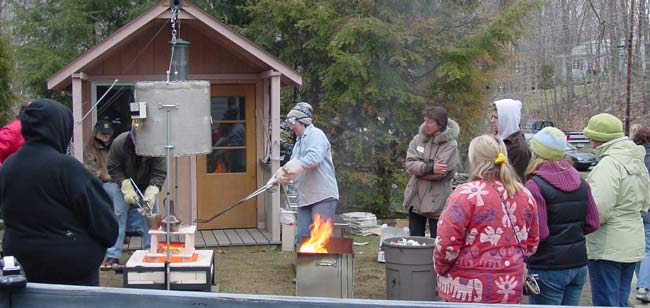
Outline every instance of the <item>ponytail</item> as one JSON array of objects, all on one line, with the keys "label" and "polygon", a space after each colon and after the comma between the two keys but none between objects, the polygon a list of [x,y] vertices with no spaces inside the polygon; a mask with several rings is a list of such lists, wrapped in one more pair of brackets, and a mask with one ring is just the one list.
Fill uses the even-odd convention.
[{"label": "ponytail", "polygon": [[471,167],[471,179],[498,180],[503,184],[507,191],[509,196],[511,196],[523,190],[523,186],[519,181],[514,169],[507,159],[507,151],[505,146],[502,141],[497,138],[493,135],[481,135],[472,140],[469,147],[469,159]]}]

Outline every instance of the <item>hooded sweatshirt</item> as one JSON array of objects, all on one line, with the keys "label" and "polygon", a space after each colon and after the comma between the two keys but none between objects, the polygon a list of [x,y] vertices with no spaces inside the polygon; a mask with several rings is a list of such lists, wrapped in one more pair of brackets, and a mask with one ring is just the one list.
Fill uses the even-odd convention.
[{"label": "hooded sweatshirt", "polygon": [[628,263],[637,262],[643,259],[645,254],[645,240],[643,224],[639,214],[647,212],[650,205],[650,180],[644,163],[645,147],[635,144],[626,137],[622,137],[608,141],[595,149],[599,162],[590,173],[587,180],[591,187],[594,199],[598,208],[601,225],[599,229],[587,236],[587,251],[590,260],[604,260]]},{"label": "hooded sweatshirt", "polygon": [[[563,192],[572,192],[577,190],[581,184],[581,177],[578,171],[574,168],[570,166],[568,162],[564,160],[560,162],[563,168],[558,167],[555,163],[543,163],[533,174],[539,176],[550,185]],[[544,242],[549,235],[549,229],[547,221],[547,204],[537,184],[534,180],[528,180],[525,185],[531,193],[538,206],[539,229],[540,241]],[[588,197],[586,221],[584,227],[583,233],[588,234],[598,229],[600,225],[598,210],[592,195],[590,186],[587,184],[587,189]]]},{"label": "hooded sweatshirt", "polygon": [[519,124],[521,120],[521,114],[522,104],[519,100],[505,99],[494,102],[498,117],[498,121],[497,136],[506,144],[508,160],[514,168],[522,183],[525,178],[524,173],[531,156],[530,151],[523,134],[520,130]]},{"label": "hooded sweatshirt", "polygon": [[102,183],[74,158],[65,154],[71,139],[73,130],[73,117],[68,108],[54,101],[44,99],[33,101],[21,115],[22,131],[25,141],[23,147],[7,159],[0,173],[0,206],[6,227],[2,245],[4,254],[15,256],[22,265],[29,282],[87,285],[98,285],[98,270],[107,248],[112,246],[117,239],[118,225],[111,208],[111,199],[102,187]]}]

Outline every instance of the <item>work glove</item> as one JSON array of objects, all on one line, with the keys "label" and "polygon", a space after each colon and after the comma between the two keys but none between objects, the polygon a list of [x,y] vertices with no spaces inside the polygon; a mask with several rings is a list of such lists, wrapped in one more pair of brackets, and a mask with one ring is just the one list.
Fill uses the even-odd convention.
[{"label": "work glove", "polygon": [[278,184],[278,179],[286,174],[286,171],[281,167],[279,168],[278,168],[272,177],[268,180],[266,184],[267,186],[272,185]]},{"label": "work glove", "polygon": [[304,169],[298,159],[293,159],[288,162],[282,167],[278,170],[278,172],[281,168],[283,171],[277,178],[277,182],[281,184],[285,184],[287,183],[294,177],[298,174],[304,171]]},{"label": "work glove", "polygon": [[153,210],[153,208],[157,195],[159,192],[159,188],[153,185],[149,185],[145,190],[143,198],[146,204],[148,204],[151,210]]},{"label": "work glove", "polygon": [[138,196],[134,188],[129,179],[126,179],[122,181],[121,186],[121,190],[124,196],[124,199],[127,204],[137,204],[139,200]]}]

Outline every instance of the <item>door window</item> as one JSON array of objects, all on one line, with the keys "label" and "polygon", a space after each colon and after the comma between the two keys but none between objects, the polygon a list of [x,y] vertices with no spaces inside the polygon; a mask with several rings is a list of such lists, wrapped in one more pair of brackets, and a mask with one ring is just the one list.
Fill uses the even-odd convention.
[{"label": "door window", "polygon": [[207,173],[241,173],[246,172],[246,121],[245,96],[216,96],[211,98],[212,134],[212,152],[206,156]]}]

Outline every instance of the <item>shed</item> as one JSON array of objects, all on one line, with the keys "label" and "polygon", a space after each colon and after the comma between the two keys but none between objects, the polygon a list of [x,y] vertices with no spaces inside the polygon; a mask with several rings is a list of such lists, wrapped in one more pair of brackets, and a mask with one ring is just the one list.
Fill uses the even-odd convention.
[{"label": "shed", "polygon": [[[302,84],[302,75],[189,1],[183,1],[178,16],[180,27],[177,37],[190,42],[188,80],[205,80],[210,82],[211,109],[213,128],[211,154],[184,156],[174,160],[178,167],[178,194],[176,198],[176,214],[185,225],[199,218],[208,218],[261,186],[279,166],[280,146],[280,90],[282,86],[293,86]],[[74,155],[82,161],[84,144],[93,138],[92,128],[98,119],[107,119],[113,122],[117,134],[128,130],[131,122],[128,104],[133,101],[134,84],[139,81],[165,81],[170,57],[171,19],[172,13],[169,1],[163,0],[75,59],[50,77],[47,81],[47,88],[72,92],[72,108],[75,121],[74,134]],[[209,223],[197,224],[201,236],[197,238],[197,247],[238,244],[278,243],[280,239],[280,197],[278,193],[266,193],[247,202]],[[234,127],[244,132],[244,141],[237,144],[227,143],[219,141]],[[168,172],[167,180],[171,180],[175,173],[173,167]]]}]

